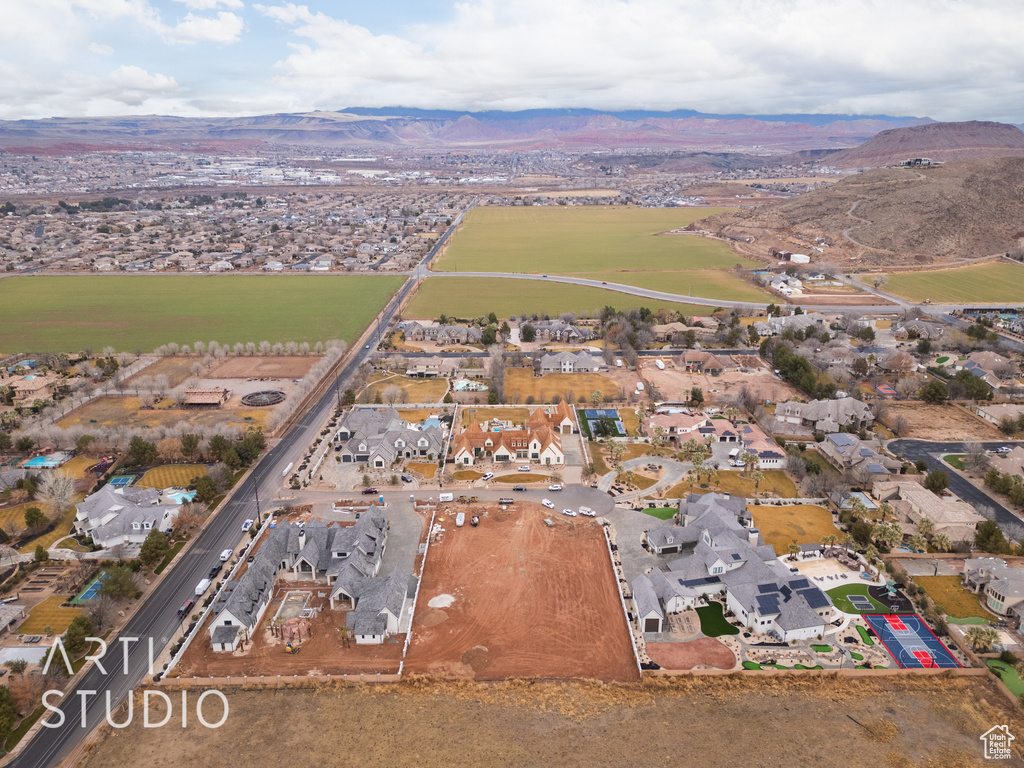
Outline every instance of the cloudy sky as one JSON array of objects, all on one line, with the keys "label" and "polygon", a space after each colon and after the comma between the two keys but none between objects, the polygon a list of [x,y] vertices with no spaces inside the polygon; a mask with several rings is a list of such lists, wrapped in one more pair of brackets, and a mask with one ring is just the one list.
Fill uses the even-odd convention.
[{"label": "cloudy sky", "polygon": [[696,109],[708,112],[825,112],[927,116],[942,120],[987,119],[1024,123],[1024,4],[1018,0],[515,0],[326,0],[301,4],[239,0],[0,0],[0,119],[141,114],[222,116],[392,105],[469,110],[575,107],[602,109]]}]

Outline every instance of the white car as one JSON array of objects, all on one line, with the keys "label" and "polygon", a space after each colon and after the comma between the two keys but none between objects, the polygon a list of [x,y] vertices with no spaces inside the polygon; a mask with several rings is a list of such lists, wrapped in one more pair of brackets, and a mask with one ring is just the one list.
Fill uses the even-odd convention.
[{"label": "white car", "polygon": [[254,519],[246,519],[242,525],[242,530],[247,531],[251,528],[254,523]]},{"label": "white car", "polygon": [[596,512],[588,507],[584,506],[579,508],[579,514],[584,516],[591,517],[596,517]]},{"label": "white car", "polygon": [[517,471],[522,472],[529,472],[531,469],[531,467],[527,465],[523,465],[525,466],[520,466]]},{"label": "white car", "polygon": [[555,505],[550,500],[545,498],[541,502],[543,506],[550,509],[554,509]]},{"label": "white car", "polygon": [[481,479],[484,481],[486,481],[490,479],[494,476],[494,472],[486,472]]},{"label": "white car", "polygon": [[735,467],[740,467],[740,468],[745,466],[743,462],[738,460],[731,460],[730,462],[730,466]]},{"label": "white car", "polygon": [[551,491],[561,491],[564,487],[560,484],[554,484],[549,486],[548,490]]},{"label": "white car", "polygon": [[571,508],[567,508],[562,510],[562,514],[567,516],[571,516],[573,517],[577,516],[577,512]]}]

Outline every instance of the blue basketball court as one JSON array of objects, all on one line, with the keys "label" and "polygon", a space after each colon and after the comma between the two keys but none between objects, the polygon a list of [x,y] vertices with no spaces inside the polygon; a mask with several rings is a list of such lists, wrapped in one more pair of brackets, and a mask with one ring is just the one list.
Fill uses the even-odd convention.
[{"label": "blue basketball court", "polygon": [[901,668],[958,668],[962,666],[953,656],[949,650],[934,634],[921,617],[915,614],[866,614],[862,616],[868,623],[887,651]]},{"label": "blue basketball court", "polygon": [[116,488],[121,488],[131,486],[138,477],[135,475],[118,475],[109,480],[108,484]]}]

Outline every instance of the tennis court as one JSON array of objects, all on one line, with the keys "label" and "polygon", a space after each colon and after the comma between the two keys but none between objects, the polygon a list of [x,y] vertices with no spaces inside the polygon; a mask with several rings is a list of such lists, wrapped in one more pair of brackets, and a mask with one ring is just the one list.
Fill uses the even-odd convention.
[{"label": "tennis court", "polygon": [[80,594],[70,601],[71,604],[78,605],[88,601],[98,599],[98,593],[102,582],[107,576],[106,572],[101,572],[97,578],[92,581]]},{"label": "tennis court", "polygon": [[108,484],[116,488],[121,488],[130,486],[137,480],[137,475],[118,475],[109,480]]},{"label": "tennis court", "polygon": [[591,434],[594,434],[599,421],[607,419],[613,421],[619,436],[626,436],[627,432],[616,410],[614,409],[584,409],[582,412]]},{"label": "tennis court", "polygon": [[880,614],[865,614],[864,617],[887,651],[901,668],[958,668],[962,665],[956,660],[948,649],[934,634],[921,617],[915,614],[888,615]]}]

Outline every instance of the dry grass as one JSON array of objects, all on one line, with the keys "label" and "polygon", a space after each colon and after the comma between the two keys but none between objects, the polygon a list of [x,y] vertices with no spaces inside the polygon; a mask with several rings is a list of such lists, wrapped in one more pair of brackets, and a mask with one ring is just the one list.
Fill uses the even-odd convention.
[{"label": "dry grass", "polygon": [[831,512],[821,507],[810,505],[798,505],[779,507],[761,505],[749,507],[752,511],[755,526],[759,528],[765,543],[772,545],[778,555],[784,554],[790,544],[820,543],[823,537],[831,534],[836,536],[838,540],[842,540],[842,533],[833,525]]},{"label": "dry grass", "polygon": [[773,497],[784,498],[795,498],[797,494],[795,482],[780,470],[766,471],[755,493],[755,484],[752,479],[742,476],[740,472],[719,471],[716,482],[706,488],[686,482],[679,483],[666,494],[671,498],[682,497],[689,493],[705,493],[711,490],[747,498],[754,498],[756,494],[770,493]]},{"label": "dry grass", "polygon": [[494,482],[510,484],[527,483],[542,482],[547,481],[551,478],[545,474],[525,473],[518,473],[498,476],[492,479]]},{"label": "dry grass", "polygon": [[530,410],[525,407],[483,407],[474,406],[462,408],[462,424],[463,430],[473,422],[482,422],[497,419],[512,422],[519,425],[525,424],[530,415]]},{"label": "dry grass", "polygon": [[431,479],[437,471],[438,467],[437,463],[423,462],[411,462],[407,464],[407,469],[420,475],[425,479]]},{"label": "dry grass", "polygon": [[890,428],[894,426],[898,417],[904,417],[908,427],[899,437],[938,441],[987,440],[997,440],[1002,438],[995,426],[953,404],[934,405],[918,402],[888,402],[889,411],[885,418],[885,425]]},{"label": "dry grass", "polygon": [[589,403],[590,395],[595,391],[600,391],[605,395],[618,393],[618,385],[611,379],[600,374],[584,373],[565,374],[561,373],[552,373],[536,378],[530,368],[511,368],[506,371],[506,397],[518,395],[524,400],[531,396],[538,403],[548,402],[555,396],[565,399],[567,392],[572,392],[576,401]]},{"label": "dry grass", "polygon": [[51,512],[50,507],[44,503],[39,501],[31,501],[0,509],[0,527],[9,534],[12,534],[22,530],[26,527],[24,518],[25,512],[28,508],[35,507],[39,508],[45,515],[49,516]]},{"label": "dry grass", "polygon": [[982,607],[979,596],[964,589],[961,584],[959,576],[917,576],[913,577],[914,582],[925,589],[928,595],[935,603],[937,607],[949,616],[956,618],[984,617],[988,615],[986,610]]},{"label": "dry grass", "polygon": [[391,386],[398,386],[406,395],[405,402],[416,403],[422,403],[441,402],[448,389],[448,382],[445,378],[425,379],[415,379],[399,375],[377,374],[364,391],[366,398],[371,402],[379,392],[383,395],[384,390]]},{"label": "dry grass", "polygon": [[637,411],[632,408],[627,407],[618,409],[618,415],[628,435],[634,437],[638,436],[640,421]]},{"label": "dry grass", "polygon": [[207,466],[200,464],[172,464],[154,468],[148,471],[134,484],[140,487],[155,488],[160,490],[173,487],[186,487],[193,479],[207,474]]},{"label": "dry grass", "polygon": [[59,470],[64,472],[74,479],[82,479],[86,477],[88,468],[96,463],[95,459],[85,456],[76,456],[60,467]]},{"label": "dry grass", "polygon": [[265,422],[272,409],[245,408],[231,409],[175,409],[169,400],[164,400],[157,409],[141,410],[137,397],[100,397],[77,409],[59,422],[58,426],[65,428],[95,424],[99,426],[114,426],[123,425],[135,428],[143,427],[172,426],[185,422],[199,426],[218,427],[227,424],[236,424],[244,428],[250,426],[265,427]]},{"label": "dry grass", "polygon": [[[73,522],[77,513],[76,507],[72,507],[64,513],[61,520],[52,531],[34,539],[22,546],[18,551],[23,554],[34,552],[37,545],[40,545],[47,549],[62,538],[68,535],[72,528]],[[84,494],[75,495],[74,501],[77,503],[84,499]]]},{"label": "dry grass", "polygon": [[467,481],[472,482],[483,477],[484,473],[474,470],[467,469],[463,470],[454,471],[454,476],[457,481]]},{"label": "dry grass", "polygon": [[81,608],[64,608],[60,607],[62,603],[69,599],[69,595],[52,595],[33,608],[25,622],[17,629],[20,634],[44,634],[47,626],[53,634],[62,634],[77,616],[81,615]]}]

